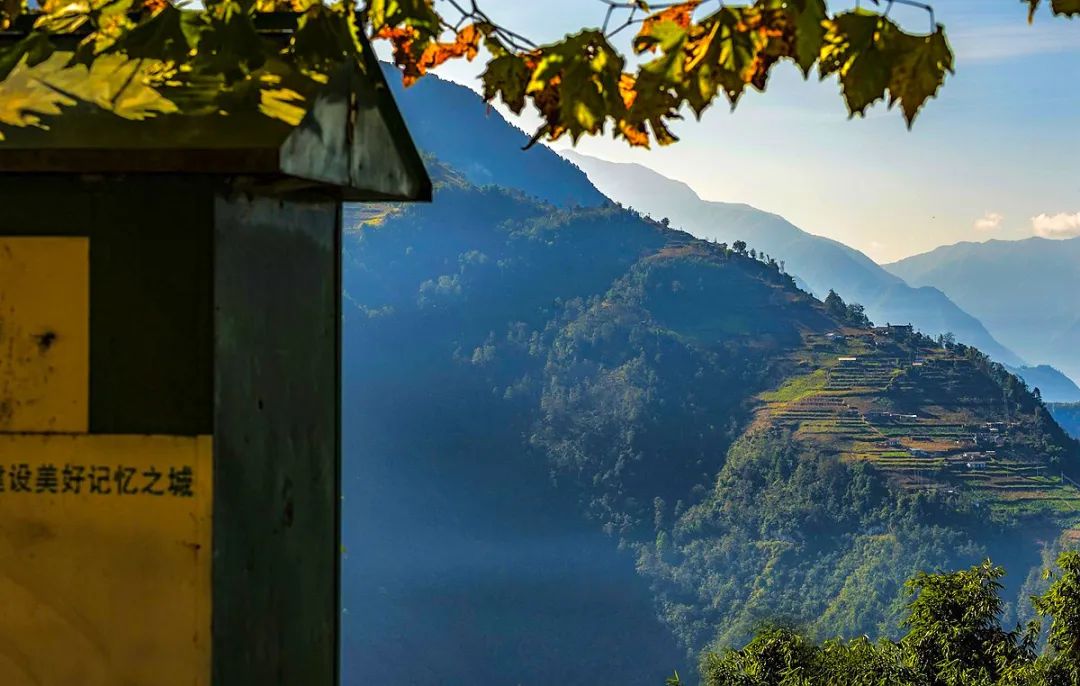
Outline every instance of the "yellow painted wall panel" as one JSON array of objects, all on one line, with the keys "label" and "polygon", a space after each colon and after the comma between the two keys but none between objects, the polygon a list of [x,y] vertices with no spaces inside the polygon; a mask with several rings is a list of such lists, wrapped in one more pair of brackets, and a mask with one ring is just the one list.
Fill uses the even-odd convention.
[{"label": "yellow painted wall panel", "polygon": [[0,432],[84,432],[88,430],[89,340],[89,239],[78,237],[0,237]]},{"label": "yellow painted wall panel", "polygon": [[210,676],[212,460],[210,437],[0,434],[0,684],[7,686],[208,686]]}]

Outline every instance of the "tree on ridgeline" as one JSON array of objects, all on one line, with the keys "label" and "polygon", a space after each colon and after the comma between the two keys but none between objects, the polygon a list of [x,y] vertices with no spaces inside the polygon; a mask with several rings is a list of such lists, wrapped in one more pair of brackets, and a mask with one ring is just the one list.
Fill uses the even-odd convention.
[{"label": "tree on ridgeline", "polygon": [[831,288],[824,301],[827,312],[836,319],[847,325],[858,328],[867,328],[873,325],[865,313],[864,305],[856,303],[848,304]]},{"label": "tree on ridgeline", "polygon": [[829,314],[836,318],[843,318],[846,313],[846,304],[840,296],[832,289],[830,289],[824,301],[824,303]]}]

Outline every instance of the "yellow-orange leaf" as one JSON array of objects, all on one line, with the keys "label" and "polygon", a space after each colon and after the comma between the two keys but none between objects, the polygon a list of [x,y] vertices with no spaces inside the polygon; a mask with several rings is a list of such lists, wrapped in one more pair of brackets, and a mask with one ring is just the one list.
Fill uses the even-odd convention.
[{"label": "yellow-orange leaf", "polygon": [[694,12],[701,3],[701,0],[689,0],[682,3],[677,4],[652,14],[643,21],[640,33],[644,35],[650,34],[657,24],[664,22],[672,22],[685,29],[690,26]]},{"label": "yellow-orange leaf", "polygon": [[635,52],[655,52],[661,43],[670,42],[673,35],[682,35],[692,26],[693,14],[702,0],[689,0],[649,15],[642,23],[641,28],[633,42]]},{"label": "yellow-orange leaf", "polygon": [[633,75],[628,73],[623,73],[619,82],[619,90],[625,106],[629,110],[633,105],[637,97],[637,93],[636,89],[637,81]]},{"label": "yellow-orange leaf", "polygon": [[411,85],[430,70],[439,66],[451,59],[463,57],[471,61],[477,56],[481,42],[484,37],[483,31],[475,24],[469,24],[458,31],[452,42],[428,40],[419,51],[417,42],[422,37],[415,29],[404,27],[383,27],[376,36],[390,40],[394,47],[395,62],[403,69],[403,77],[405,85]]},{"label": "yellow-orange leaf", "polygon": [[143,9],[150,14],[155,14],[160,11],[171,5],[170,0],[142,0],[141,4]]},{"label": "yellow-orange leaf", "polygon": [[650,138],[645,126],[641,124],[633,124],[623,120],[619,122],[619,130],[623,137],[631,146],[649,148]]}]

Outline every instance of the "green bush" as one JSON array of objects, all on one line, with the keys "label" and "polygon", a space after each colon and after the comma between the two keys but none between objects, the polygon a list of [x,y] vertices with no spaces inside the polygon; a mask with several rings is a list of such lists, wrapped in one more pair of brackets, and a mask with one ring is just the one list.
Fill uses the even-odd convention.
[{"label": "green bush", "polygon": [[[1031,598],[1039,620],[1009,629],[1002,626],[1003,603],[1000,594],[1003,569],[988,562],[956,573],[919,574],[907,583],[911,598],[903,625],[907,632],[900,640],[882,639],[875,643],[864,637],[848,641],[836,639],[816,644],[793,629],[781,627],[763,629],[742,649],[705,653],[699,665],[704,686],[1076,686],[1080,683],[1080,552],[1064,552],[1057,560],[1057,573],[1047,572],[1053,582],[1045,593]],[[1043,621],[1048,618],[1050,623],[1043,642]]]}]

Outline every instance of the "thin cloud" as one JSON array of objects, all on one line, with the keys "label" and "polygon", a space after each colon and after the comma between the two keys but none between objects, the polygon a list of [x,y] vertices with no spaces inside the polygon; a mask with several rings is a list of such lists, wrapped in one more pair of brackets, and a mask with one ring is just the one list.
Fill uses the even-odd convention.
[{"label": "thin cloud", "polygon": [[958,61],[997,61],[1033,55],[1074,52],[1080,49],[1071,25],[1063,21],[1060,26],[1052,22],[1030,26],[1022,21],[1014,23],[956,30],[950,33],[950,41],[953,45]]},{"label": "thin cloud", "polygon": [[1071,214],[1067,213],[1060,213],[1053,215],[1041,214],[1031,218],[1032,226],[1035,235],[1045,238],[1056,239],[1064,239],[1080,236],[1080,212]]},{"label": "thin cloud", "polygon": [[973,223],[973,228],[978,231],[983,232],[993,231],[999,228],[1003,222],[1004,216],[997,212],[987,212]]}]

